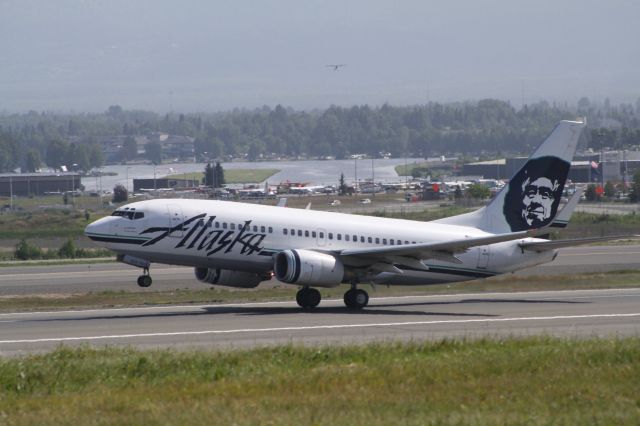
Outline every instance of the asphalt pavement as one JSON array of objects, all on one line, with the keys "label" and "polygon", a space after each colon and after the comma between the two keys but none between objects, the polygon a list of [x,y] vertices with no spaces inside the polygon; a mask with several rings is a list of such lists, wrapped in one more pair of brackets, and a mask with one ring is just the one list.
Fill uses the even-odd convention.
[{"label": "asphalt pavement", "polygon": [[587,290],[419,296],[372,298],[368,307],[360,311],[347,310],[341,300],[324,300],[316,310],[304,311],[291,302],[277,302],[187,306],[145,307],[54,312],[10,313],[0,314],[0,357],[50,350],[60,345],[131,346],[138,348],[214,348],[219,349],[257,347],[288,343],[309,345],[344,344],[387,341],[419,341],[429,339],[545,335],[579,338],[592,336],[615,337],[640,335],[640,289],[609,289],[605,290]]}]

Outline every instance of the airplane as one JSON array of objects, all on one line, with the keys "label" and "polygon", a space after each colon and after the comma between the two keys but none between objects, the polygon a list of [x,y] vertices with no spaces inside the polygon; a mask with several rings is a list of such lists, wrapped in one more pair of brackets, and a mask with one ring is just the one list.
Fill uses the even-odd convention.
[{"label": "airplane", "polygon": [[584,121],[565,121],[560,122],[520,170],[487,205],[473,212],[428,222],[375,217],[213,200],[159,199],[135,202],[118,208],[112,214],[88,225],[84,232],[91,240],[115,252],[119,261],[142,268],[137,284],[146,288],[153,282],[149,271],[152,262],[194,267],[195,278],[204,283],[241,288],[252,288],[274,276],[281,282],[299,286],[295,301],[303,308],[310,309],[320,305],[321,295],[317,288],[335,287],[344,283],[350,286],[343,296],[347,308],[360,309],[368,305],[369,295],[360,285],[421,285],[456,282],[504,274],[552,261],[557,255],[558,248],[619,238],[609,237],[586,238],[575,240],[550,240],[544,237],[553,228],[566,226],[580,196],[579,190],[560,211],[559,204]]},{"label": "airplane", "polygon": [[329,64],[325,66],[329,68],[333,68],[333,71],[338,71],[339,68],[346,66],[346,64]]}]

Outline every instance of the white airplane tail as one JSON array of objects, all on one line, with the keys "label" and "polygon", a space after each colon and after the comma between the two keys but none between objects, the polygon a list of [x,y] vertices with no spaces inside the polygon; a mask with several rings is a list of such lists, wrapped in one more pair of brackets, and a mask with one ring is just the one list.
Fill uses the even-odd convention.
[{"label": "white airplane tail", "polygon": [[434,221],[438,223],[475,227],[491,233],[507,233],[542,228],[552,223],[557,214],[561,196],[567,179],[571,161],[576,150],[580,134],[585,125],[583,121],[565,121],[560,122],[522,167],[488,205],[474,212]]}]

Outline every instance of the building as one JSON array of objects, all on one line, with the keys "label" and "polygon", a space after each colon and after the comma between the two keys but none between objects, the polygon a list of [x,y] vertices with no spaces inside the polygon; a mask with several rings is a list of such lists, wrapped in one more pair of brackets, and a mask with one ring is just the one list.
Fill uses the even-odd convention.
[{"label": "building", "polygon": [[146,190],[167,189],[174,189],[178,190],[185,189],[193,189],[198,187],[202,182],[197,179],[174,178],[170,177],[161,177],[163,178],[133,179],[133,192],[138,192]]},{"label": "building", "polygon": [[[468,175],[481,176],[485,179],[495,179],[504,180],[509,179],[517,173],[527,161],[528,157],[515,157],[513,158],[501,159],[486,161],[464,164],[462,170],[462,175]],[[591,162],[588,158],[584,160],[572,161],[568,179],[574,182],[586,183],[597,179],[598,172],[592,171]]]},{"label": "building", "polygon": [[55,194],[61,194],[68,191],[78,191],[81,187],[81,174],[69,172],[67,173],[34,173],[16,174],[14,173],[0,174],[0,196],[22,196]]}]

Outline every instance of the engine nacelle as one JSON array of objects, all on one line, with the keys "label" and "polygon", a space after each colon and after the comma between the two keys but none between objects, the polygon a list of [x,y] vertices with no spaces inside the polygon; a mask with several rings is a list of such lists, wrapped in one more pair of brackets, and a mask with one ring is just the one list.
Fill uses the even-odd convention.
[{"label": "engine nacelle", "polygon": [[252,288],[257,286],[263,279],[263,277],[255,273],[240,271],[215,268],[201,268],[195,267],[195,275],[198,280],[202,282],[224,286],[243,288]]},{"label": "engine nacelle", "polygon": [[317,286],[324,287],[333,287],[338,285],[343,281],[345,273],[343,264],[340,260],[331,255],[308,250],[284,250],[275,255],[274,262],[274,270],[276,278],[285,283]]}]

